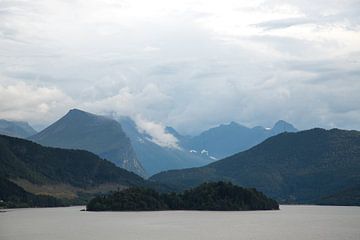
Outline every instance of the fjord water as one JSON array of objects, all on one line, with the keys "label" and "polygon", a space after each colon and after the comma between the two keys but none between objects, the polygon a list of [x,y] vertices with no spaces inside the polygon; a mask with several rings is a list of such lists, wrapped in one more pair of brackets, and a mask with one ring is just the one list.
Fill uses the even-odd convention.
[{"label": "fjord water", "polygon": [[97,240],[102,239],[111,240],[115,239],[130,240],[182,240],[197,239],[232,240],[247,239],[256,240],[260,239],[269,240],[353,240],[360,240],[360,207],[310,206],[281,206],[281,211],[218,212],[182,211],[134,212],[83,212],[81,207],[30,209],[13,209],[0,213],[0,240],[61,240],[66,239],[89,240]]}]

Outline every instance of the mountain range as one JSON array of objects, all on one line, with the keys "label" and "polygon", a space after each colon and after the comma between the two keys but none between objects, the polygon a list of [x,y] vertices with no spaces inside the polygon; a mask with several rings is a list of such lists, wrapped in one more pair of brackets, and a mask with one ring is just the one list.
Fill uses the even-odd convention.
[{"label": "mountain range", "polygon": [[123,130],[120,123],[110,118],[93,114],[76,109],[72,109],[63,117],[45,129],[31,137],[29,139],[42,145],[47,146],[69,149],[78,149],[90,151],[114,163],[118,166],[133,172],[141,176],[146,176],[146,173],[141,164],[138,160],[131,144],[130,140],[126,135]]},{"label": "mountain range", "polygon": [[171,129],[171,132],[177,135],[180,140],[180,146],[193,152],[205,152],[214,158],[221,159],[234,154],[248,149],[260,143],[270,137],[283,132],[294,132],[299,131],[292,125],[280,119],[271,129],[269,129],[259,126],[253,128],[249,128],[234,122],[227,124],[223,124],[205,131],[196,136],[190,137],[182,136],[178,133],[174,133],[175,129]]},{"label": "mountain range", "polygon": [[2,119],[0,119],[0,134],[14,137],[25,138],[29,137],[37,133],[27,122],[14,121],[10,121]]},{"label": "mountain range", "polygon": [[[327,130],[317,128],[300,132],[286,121],[279,121],[271,128],[257,127],[249,128],[233,122],[212,128],[196,136],[184,136],[169,126],[164,130],[178,139],[179,148],[165,147],[156,143],[149,134],[140,130],[132,119],[125,117],[116,120],[74,109],[42,131],[28,138],[47,147],[22,139],[0,135],[0,198],[11,201],[26,202],[28,206],[54,206],[59,205],[57,198],[78,198],[128,186],[152,186],[166,191],[170,189],[181,191],[208,181],[229,181],[244,187],[254,188],[283,203],[300,203],[346,205],[360,205],[360,132],[335,129]],[[8,135],[19,133],[19,128],[27,125],[1,120],[2,126],[17,126],[15,127],[3,127]],[[136,175],[144,176],[150,174],[157,173],[147,181]],[[30,131],[21,137],[25,137],[33,132],[30,128],[24,127]]]},{"label": "mountain range", "polygon": [[171,170],[154,175],[149,180],[168,184],[180,190],[195,186],[203,182],[225,180],[246,187],[253,187],[282,202],[291,203],[326,203],[326,199],[331,200],[331,196],[335,196],[339,204],[343,204],[339,195],[348,189],[357,189],[360,185],[360,132],[335,129],[327,130],[318,128],[294,133],[283,133],[269,138],[255,147],[202,167],[179,170]]},{"label": "mountain range", "polygon": [[223,124],[205,131],[198,135],[194,136],[181,135],[173,128],[169,126],[165,128],[166,133],[173,135],[178,141],[180,148],[164,147],[157,144],[151,140],[151,136],[143,132],[138,129],[135,122],[130,117],[122,117],[118,119],[127,135],[130,139],[137,156],[147,172],[151,175],[167,170],[174,169],[180,169],[194,167],[200,167],[217,160],[248,149],[270,137],[283,132],[295,132],[298,130],[292,125],[284,121],[278,121],[270,130],[263,127],[259,127],[249,128],[234,122],[227,124]]},{"label": "mountain range", "polygon": [[214,161],[247,149],[261,142],[267,138],[284,131],[293,132],[298,130],[284,121],[280,121],[275,124],[273,128],[269,129],[262,127],[249,128],[234,122],[217,126],[195,136],[184,136],[177,132],[174,128],[170,127],[165,128],[166,133],[173,135],[178,141],[179,148],[162,146],[153,141],[151,136],[145,132],[140,130],[134,121],[128,117],[120,117],[116,121],[110,117],[101,116],[93,114],[77,109],[73,109],[60,119],[39,133],[33,131],[20,135],[17,130],[21,126],[28,126],[27,130],[32,128],[27,124],[22,124],[15,122],[10,122],[11,124],[19,127],[8,128],[7,135],[26,138],[46,146],[58,147],[70,149],[81,149],[90,151],[113,162],[118,166],[134,172],[143,177],[150,176],[159,172],[172,169],[179,169],[203,166]]},{"label": "mountain range", "polygon": [[138,158],[148,174],[152,175],[163,171],[173,169],[180,169],[194,167],[199,167],[233,154],[247,149],[261,142],[267,138],[282,132],[296,132],[297,130],[294,126],[284,121],[278,121],[271,130],[263,127],[248,128],[232,121],[229,125],[223,124],[217,127],[208,130],[196,136],[184,136],[177,132],[174,128],[170,127],[165,128],[166,133],[173,135],[178,141],[180,148],[166,147],[161,146],[152,141],[151,136],[140,131],[137,127],[135,122],[130,117],[120,117],[119,120],[124,131],[129,138]]}]

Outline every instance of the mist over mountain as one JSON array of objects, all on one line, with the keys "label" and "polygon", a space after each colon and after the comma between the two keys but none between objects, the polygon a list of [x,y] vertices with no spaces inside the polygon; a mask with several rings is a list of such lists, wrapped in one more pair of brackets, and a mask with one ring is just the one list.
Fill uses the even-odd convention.
[{"label": "mist over mountain", "polygon": [[0,119],[0,134],[1,134],[14,137],[25,138],[29,137],[37,133],[27,122],[11,121]]},{"label": "mist over mountain", "polygon": [[130,139],[137,156],[147,172],[151,175],[167,170],[202,166],[214,161],[248,149],[253,146],[272,136],[282,132],[296,132],[297,130],[293,125],[281,120],[276,123],[272,129],[266,129],[262,127],[249,128],[234,122],[227,124],[223,124],[217,127],[208,130],[196,136],[182,135],[172,127],[168,126],[164,128],[166,134],[171,134],[177,141],[178,148],[170,146],[164,146],[156,143],[150,134],[141,130],[137,123],[129,117],[120,117],[119,120],[125,132]]},{"label": "mist over mountain", "polygon": [[[152,136],[139,130],[135,122],[130,117],[121,117],[119,120],[124,131],[129,138],[138,158],[145,170],[150,175],[163,171],[171,169],[178,169],[202,166],[214,161],[206,155],[196,154],[191,152],[186,149],[162,146],[153,141],[152,140]],[[182,136],[173,129],[169,131],[170,128],[165,128],[166,132],[173,135],[175,137],[180,141],[182,140]]]},{"label": "mist over mountain", "polygon": [[215,162],[203,167],[169,171],[160,173],[151,177],[150,180],[166,183],[176,187],[180,190],[195,186],[203,182],[225,180],[247,187],[253,187],[278,200],[285,202],[307,203],[334,202],[342,205],[341,198],[351,202],[348,197],[340,198],[341,192],[348,192],[355,196],[355,190],[349,191],[347,189],[357,189],[360,184],[360,132],[335,129],[330,130],[318,129],[312,129],[295,133],[284,133],[271,137],[260,144],[248,150]]},{"label": "mist over mountain", "polygon": [[[249,128],[233,122],[228,125],[224,124],[206,131],[197,136],[186,136],[182,135],[173,128],[168,126],[162,130],[161,134],[157,134],[157,140],[152,134],[157,133],[161,127],[160,125],[150,126],[150,132],[145,131],[140,127],[148,127],[147,123],[143,121],[139,123],[134,121],[129,117],[120,117],[118,122],[109,117],[100,116],[76,109],[69,111],[66,115],[42,131],[28,138],[43,145],[72,149],[81,149],[90,151],[113,162],[119,166],[143,176],[155,174],[165,170],[204,166],[209,163],[222,158],[247,149],[269,137],[282,131],[297,131],[292,125],[283,121],[276,123],[272,129],[268,130],[262,127]],[[163,144],[169,139],[173,142],[167,145]],[[172,138],[162,140],[163,136]]]},{"label": "mist over mountain", "polygon": [[146,174],[133,149],[130,140],[126,135],[123,130],[120,123],[112,119],[106,117],[93,114],[76,109],[72,109],[63,117],[39,133],[29,138],[31,140],[46,146],[57,147],[69,149],[80,149],[90,151],[114,163],[118,166],[136,173],[141,176],[145,176]]},{"label": "mist over mountain", "polygon": [[151,175],[167,170],[203,166],[214,161],[249,148],[269,137],[282,131],[297,131],[292,125],[280,120],[270,131],[262,127],[248,128],[234,122],[227,125],[221,125],[215,128],[210,129],[197,136],[183,136],[170,126],[164,128],[164,132],[158,136],[169,135],[175,139],[179,147],[174,147],[174,145],[164,145],[157,142],[162,139],[155,140],[151,134],[143,130],[129,117],[120,117],[118,122],[110,118],[93,114],[76,109],[72,109],[63,117],[42,131],[28,138],[46,146],[58,147],[70,149],[81,149],[90,151],[113,162],[118,166],[134,172],[142,176]]}]

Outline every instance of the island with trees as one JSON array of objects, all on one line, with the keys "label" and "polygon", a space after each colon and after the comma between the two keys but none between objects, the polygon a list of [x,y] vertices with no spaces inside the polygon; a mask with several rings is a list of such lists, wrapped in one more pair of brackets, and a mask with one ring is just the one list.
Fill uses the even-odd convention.
[{"label": "island with trees", "polygon": [[86,207],[87,211],[146,211],[169,210],[197,210],[220,211],[234,211],[257,210],[278,210],[279,206],[277,202],[255,189],[249,188],[244,188],[234,185],[229,182],[204,183],[197,187],[185,191],[181,193],[160,193],[148,188],[134,187],[104,195],[100,195],[91,200]]}]

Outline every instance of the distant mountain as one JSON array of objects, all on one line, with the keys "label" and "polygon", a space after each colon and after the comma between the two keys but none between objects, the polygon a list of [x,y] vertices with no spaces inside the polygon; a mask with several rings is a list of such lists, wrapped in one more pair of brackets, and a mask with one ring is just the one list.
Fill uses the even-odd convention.
[{"label": "distant mountain", "polygon": [[174,136],[178,141],[179,149],[161,146],[152,141],[150,136],[138,130],[135,122],[128,117],[121,117],[119,120],[125,132],[130,139],[137,156],[147,172],[151,175],[167,170],[174,169],[178,169],[203,166],[209,163],[250,148],[272,136],[282,132],[295,132],[298,130],[290,124],[284,121],[278,121],[272,129],[266,129],[262,127],[248,128],[233,122],[210,129],[197,136],[185,136],[180,134],[173,128],[169,126],[165,128],[166,132]]},{"label": "distant mountain", "polygon": [[[151,136],[148,135],[139,131],[135,123],[131,118],[127,117],[121,117],[119,120],[122,126],[124,131],[129,138],[139,160],[144,167],[146,172],[151,175],[163,171],[171,169],[179,169],[191,167],[196,167],[205,165],[213,161],[208,156],[202,155],[199,153],[194,153],[184,149],[180,149],[161,146],[152,141],[151,140]],[[175,129],[169,128],[165,129],[168,131],[172,130],[169,133],[180,139],[183,137],[174,130]]]},{"label": "distant mountain", "polygon": [[11,121],[0,119],[0,134],[14,137],[25,138],[29,137],[37,133],[27,122]]},{"label": "distant mountain", "polygon": [[[104,192],[130,186],[143,186],[147,184],[142,178],[135,174],[121,168],[117,167],[111,162],[101,159],[96,155],[87,151],[81,150],[73,150],[45,147],[27,140],[0,135],[0,178],[2,186],[0,193],[2,200],[14,198],[21,202],[24,201],[32,206],[34,194],[50,195],[55,197],[71,199],[80,198],[85,194],[93,194],[99,192]],[[14,183],[18,186],[14,188]],[[31,193],[30,195],[23,191]]]},{"label": "distant mountain", "polygon": [[234,155],[203,167],[163,172],[153,176],[150,180],[172,185],[180,190],[195,186],[206,181],[216,181],[221,180],[230,181],[236,184],[247,187],[253,187],[282,202],[309,203],[318,203],[322,198],[343,192],[347,189],[351,189],[360,186],[360,132],[335,129],[330,130],[318,129],[314,129],[295,133],[283,133],[270,138],[258,145],[246,151]]},{"label": "distant mountain", "polygon": [[281,120],[277,121],[279,122],[276,122],[272,129],[270,131],[272,136],[285,132],[297,132],[298,130],[291,124],[285,121]]},{"label": "distant mountain", "polygon": [[165,129],[166,132],[174,136],[174,137],[178,139],[179,143],[180,144],[190,140],[191,138],[191,136],[186,136],[182,135],[176,131],[173,127],[167,126]]},{"label": "distant mountain", "polygon": [[293,125],[281,120],[276,123],[272,129],[265,129],[264,127],[260,127],[249,128],[241,125],[235,122],[231,122],[230,124],[223,124],[217,127],[205,131],[199,135],[189,138],[182,139],[181,144],[184,148],[199,152],[204,150],[208,152],[208,154],[218,159],[220,159],[234,154],[248,149],[260,143],[270,137],[283,132],[296,132],[297,130]]},{"label": "distant mountain", "polygon": [[93,114],[76,109],[72,109],[65,116],[37,134],[29,138],[31,140],[46,146],[59,147],[69,149],[80,149],[90,151],[100,156],[113,162],[118,166],[133,172],[141,176],[145,176],[146,174],[141,164],[137,159],[136,155],[131,145],[130,139],[125,134],[119,122],[106,117]]}]

